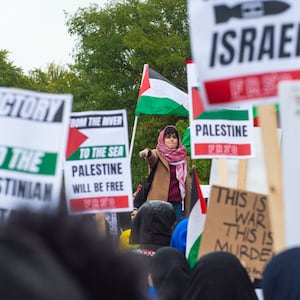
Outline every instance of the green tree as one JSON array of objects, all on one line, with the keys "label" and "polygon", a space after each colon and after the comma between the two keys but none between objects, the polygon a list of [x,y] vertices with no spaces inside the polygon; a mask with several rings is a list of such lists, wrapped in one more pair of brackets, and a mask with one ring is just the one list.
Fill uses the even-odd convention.
[{"label": "green tree", "polygon": [[0,86],[5,87],[26,88],[31,88],[32,86],[30,81],[27,76],[23,73],[22,69],[17,67],[12,63],[14,62],[9,61],[8,56],[9,51],[7,50],[0,50]]},{"label": "green tree", "polygon": [[[68,94],[72,94],[74,98],[77,97],[80,78],[72,71],[67,67],[60,66],[52,63],[47,66],[45,72],[40,69],[35,69],[29,72],[29,78],[35,90],[43,92],[54,93]],[[78,111],[83,110],[84,106],[81,101],[73,101],[73,109]]]}]

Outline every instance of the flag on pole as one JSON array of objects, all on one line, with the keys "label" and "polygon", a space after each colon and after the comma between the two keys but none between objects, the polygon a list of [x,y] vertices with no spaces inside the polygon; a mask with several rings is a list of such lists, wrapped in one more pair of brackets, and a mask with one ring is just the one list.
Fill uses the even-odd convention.
[{"label": "flag on pole", "polygon": [[175,115],[179,116],[188,117],[189,112],[188,107],[188,94],[179,89],[172,83],[167,79],[157,72],[150,68],[148,64],[145,64],[144,67],[141,85],[138,98],[137,106],[135,112],[136,117],[140,114],[165,115]]},{"label": "flag on pole", "polygon": [[186,256],[189,265],[192,269],[198,261],[198,255],[200,247],[202,234],[204,227],[206,215],[206,203],[202,193],[199,180],[196,169],[197,168],[193,167],[192,174],[192,187],[190,201],[190,211],[188,219],[187,233],[186,250]]}]

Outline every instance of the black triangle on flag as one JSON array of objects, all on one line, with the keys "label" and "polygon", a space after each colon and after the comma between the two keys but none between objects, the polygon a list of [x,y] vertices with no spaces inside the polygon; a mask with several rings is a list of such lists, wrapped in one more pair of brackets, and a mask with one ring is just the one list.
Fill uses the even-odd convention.
[{"label": "black triangle on flag", "polygon": [[190,204],[189,215],[197,201],[200,201],[200,205],[202,213],[205,214],[206,212],[207,207],[206,206],[206,202],[203,196],[200,185],[200,181],[198,177],[197,170],[195,166],[193,166],[192,173],[191,191],[190,200]]}]

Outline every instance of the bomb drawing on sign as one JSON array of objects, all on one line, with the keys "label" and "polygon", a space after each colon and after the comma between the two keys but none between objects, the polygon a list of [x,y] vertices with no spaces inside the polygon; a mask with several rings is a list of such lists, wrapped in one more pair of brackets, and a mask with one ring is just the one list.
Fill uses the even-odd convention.
[{"label": "bomb drawing on sign", "polygon": [[216,23],[224,23],[228,21],[232,18],[245,19],[264,17],[266,16],[278,14],[285,12],[286,10],[290,8],[290,5],[282,1],[250,1],[246,2],[233,6],[234,7],[229,7],[225,5],[220,5],[214,6],[215,17]]}]

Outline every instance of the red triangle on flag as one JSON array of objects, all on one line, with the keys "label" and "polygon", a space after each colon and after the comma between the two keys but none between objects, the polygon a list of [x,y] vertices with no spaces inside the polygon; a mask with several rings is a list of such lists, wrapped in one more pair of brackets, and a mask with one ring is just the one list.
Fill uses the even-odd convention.
[{"label": "red triangle on flag", "polygon": [[195,119],[201,114],[204,112],[204,107],[203,103],[202,98],[199,91],[197,87],[192,87],[192,96],[193,114],[193,119]]},{"label": "red triangle on flag", "polygon": [[73,128],[69,127],[68,140],[66,154],[66,158],[67,158],[73,154],[88,138],[85,134],[81,133],[77,128]]},{"label": "red triangle on flag", "polygon": [[138,97],[138,100],[144,92],[150,88],[149,71],[149,65],[145,65],[144,68],[143,76],[141,85]]},{"label": "red triangle on flag", "polygon": [[197,193],[199,198],[200,203],[201,211],[202,214],[206,214],[207,206],[206,207],[206,202],[203,196],[203,194],[201,188],[200,181],[198,175],[196,171],[196,168],[194,168],[195,176],[195,180],[197,189]]}]

